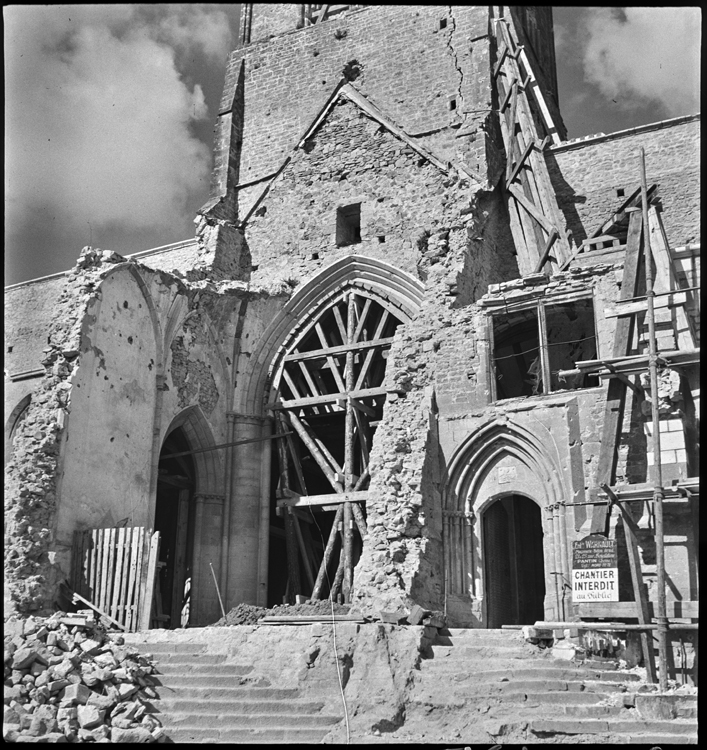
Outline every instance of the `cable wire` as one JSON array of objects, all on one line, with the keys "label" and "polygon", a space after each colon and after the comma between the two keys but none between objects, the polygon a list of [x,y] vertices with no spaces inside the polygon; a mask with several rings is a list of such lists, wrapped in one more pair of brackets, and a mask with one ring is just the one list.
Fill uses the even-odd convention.
[{"label": "cable wire", "polygon": [[[342,704],[343,704],[346,729],[346,744],[350,744],[350,729],[348,712],[339,662],[336,640],[336,621],[333,598],[331,597],[332,589],[332,584],[328,572],[328,566],[325,566],[324,571],[329,588],[329,597],[330,603],[333,641],[334,659],[336,665]],[[323,541],[324,535],[322,530],[318,523],[311,506],[308,506],[310,514],[318,530]]]}]

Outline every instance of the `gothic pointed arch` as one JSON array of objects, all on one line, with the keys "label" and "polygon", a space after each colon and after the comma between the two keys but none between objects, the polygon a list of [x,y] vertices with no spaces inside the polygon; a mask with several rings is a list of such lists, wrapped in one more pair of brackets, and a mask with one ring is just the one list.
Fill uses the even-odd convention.
[{"label": "gothic pointed arch", "polygon": [[163,444],[176,429],[181,428],[189,444],[189,448],[194,452],[192,458],[195,468],[195,484],[194,489],[196,494],[223,494],[223,463],[219,450],[207,450],[215,445],[214,437],[208,422],[199,405],[193,405],[183,410],[174,418],[165,432],[163,440]]},{"label": "gothic pointed arch", "polygon": [[234,410],[242,413],[262,415],[268,388],[271,382],[276,354],[284,352],[283,345],[297,325],[303,324],[334,295],[347,284],[352,284],[377,296],[398,309],[403,320],[408,320],[419,310],[425,288],[420,281],[410,274],[380,260],[358,255],[351,255],[334,262],[298,289],[281,311],[269,325],[246,363],[239,363],[238,371],[244,370],[248,385],[240,396],[240,402],[234,405]]},{"label": "gothic pointed arch", "polygon": [[[544,556],[544,570],[538,574],[544,577],[544,610],[546,615],[561,618],[566,614],[566,585],[569,575],[564,501],[573,495],[565,485],[561,463],[552,441],[519,424],[502,418],[484,424],[460,445],[449,464],[448,480],[443,502],[443,536],[445,553],[446,591],[450,609],[463,619],[467,617],[476,624],[493,627],[497,609],[492,613],[489,607],[489,596],[498,589],[498,581],[492,580],[494,567],[490,564],[499,536],[498,519],[502,517],[501,507],[514,503],[527,509],[529,502],[537,506],[541,517],[540,543]],[[526,531],[518,526],[518,533],[522,535]],[[489,532],[493,520],[494,534]]]},{"label": "gothic pointed arch", "polygon": [[269,595],[272,600],[293,599],[296,594],[317,598],[342,596],[344,601],[350,601],[353,584],[353,571],[367,533],[365,513],[366,490],[370,481],[369,458],[386,399],[385,374],[387,359],[398,326],[408,321],[419,309],[424,288],[415,278],[380,261],[352,255],[329,266],[296,293],[266,331],[259,350],[251,358],[255,363],[247,407],[254,416],[261,410],[272,416],[277,438],[272,446],[274,470],[270,495],[271,526]]}]

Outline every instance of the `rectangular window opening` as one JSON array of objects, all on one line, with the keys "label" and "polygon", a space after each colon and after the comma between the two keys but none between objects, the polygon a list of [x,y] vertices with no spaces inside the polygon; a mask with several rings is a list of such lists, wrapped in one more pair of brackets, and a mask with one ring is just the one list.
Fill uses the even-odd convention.
[{"label": "rectangular window opening", "polygon": [[588,374],[569,375],[561,379],[558,372],[573,370],[577,361],[592,360],[598,357],[593,304],[592,299],[583,298],[558,304],[544,303],[530,309],[492,316],[493,348],[492,369],[495,383],[496,399],[524,397],[559,391],[593,387],[599,385],[598,375]]},{"label": "rectangular window opening", "polygon": [[337,247],[347,246],[360,243],[361,241],[361,203],[340,207],[337,209],[336,232],[336,243]]}]

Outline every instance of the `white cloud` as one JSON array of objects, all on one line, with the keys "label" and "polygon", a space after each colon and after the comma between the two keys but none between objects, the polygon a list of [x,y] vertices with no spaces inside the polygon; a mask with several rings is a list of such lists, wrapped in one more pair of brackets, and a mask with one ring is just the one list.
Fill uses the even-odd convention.
[{"label": "white cloud", "polygon": [[[208,116],[202,88],[180,69],[180,54],[198,55],[218,63],[215,75],[223,75],[223,60],[230,44],[229,26],[222,11],[208,6],[13,6],[5,8],[6,168],[7,229],[13,231],[33,220],[37,210],[51,211],[63,227],[80,225],[82,237],[87,221],[94,227],[124,225],[127,230],[184,227],[184,233],[191,232],[193,211],[186,212],[190,194],[201,193],[205,200],[211,161],[211,147],[196,139],[191,127]],[[189,36],[188,20],[197,21]]]},{"label": "white cloud", "polygon": [[652,102],[661,105],[667,117],[699,111],[699,86],[701,27],[701,11],[696,7],[627,7],[622,9],[607,7],[587,9],[584,30],[587,39],[584,54],[585,73],[587,80],[597,85],[603,94],[615,100],[619,106],[630,108]]}]

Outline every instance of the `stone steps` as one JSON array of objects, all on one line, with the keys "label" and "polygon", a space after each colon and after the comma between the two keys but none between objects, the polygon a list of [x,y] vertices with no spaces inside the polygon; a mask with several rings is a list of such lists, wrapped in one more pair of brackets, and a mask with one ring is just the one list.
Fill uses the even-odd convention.
[{"label": "stone steps", "polygon": [[249,665],[237,664],[225,664],[222,662],[218,664],[194,664],[174,662],[164,663],[160,661],[158,674],[171,677],[180,675],[195,678],[203,675],[218,676],[244,676],[252,673],[253,667]]},{"label": "stone steps", "polygon": [[267,729],[250,729],[242,728],[223,731],[219,729],[196,729],[182,728],[169,731],[169,739],[176,744],[185,744],[189,743],[210,744],[240,743],[249,744],[320,744],[330,730],[328,727],[319,729],[283,728],[275,727]]},{"label": "stone steps", "polygon": [[287,728],[310,729],[329,726],[338,722],[341,718],[335,715],[296,713],[291,713],[294,708],[300,709],[290,704],[289,706],[280,706],[280,713],[271,714],[263,713],[252,713],[242,714],[226,712],[222,713],[195,713],[189,708],[183,712],[170,712],[165,718],[163,725],[168,732],[173,729],[185,728],[190,729],[209,729],[217,727],[222,733],[230,729],[250,728],[254,729]]},{"label": "stone steps", "polygon": [[[184,714],[188,712],[195,715],[211,713],[220,714],[230,712],[234,712],[240,715],[259,714],[275,714],[283,712],[283,701],[270,701],[261,699],[256,695],[247,700],[219,700],[197,701],[186,698],[173,698],[163,699],[154,702],[155,707],[166,713]],[[320,711],[325,704],[321,701],[298,701],[296,703],[297,712],[301,714],[315,714]]]},{"label": "stone steps", "polygon": [[535,742],[561,741],[564,736],[570,741],[618,742],[624,744],[640,742],[661,742],[675,744],[694,744],[697,738],[696,704],[686,699],[673,709],[672,719],[661,714],[651,719],[632,706],[633,699],[623,701],[622,694],[635,692],[641,685],[641,678],[637,673],[621,671],[612,660],[592,660],[587,663],[554,658],[551,651],[526,643],[518,630],[442,630],[420,663],[411,696],[411,711],[415,705],[423,712],[431,708],[474,713],[488,717],[493,736],[524,736]]},{"label": "stone steps", "polygon": [[[152,654],[157,672],[152,676],[158,698],[151,702],[151,706],[164,728],[168,741],[176,743],[278,743],[320,743],[342,716],[322,713],[324,701],[304,700],[298,689],[273,687],[266,677],[254,673],[253,665],[237,662],[227,653],[220,653],[225,646],[195,642],[180,642],[178,638],[150,642],[149,637],[138,644],[140,652]],[[163,633],[155,637],[164,638]]]},{"label": "stone steps", "polygon": [[578,720],[572,719],[536,719],[529,723],[528,729],[535,734],[620,734],[632,736],[651,734],[658,734],[671,735],[674,741],[680,741],[685,736],[697,735],[696,723],[692,721],[680,720],[663,721],[607,720],[585,719]]}]

